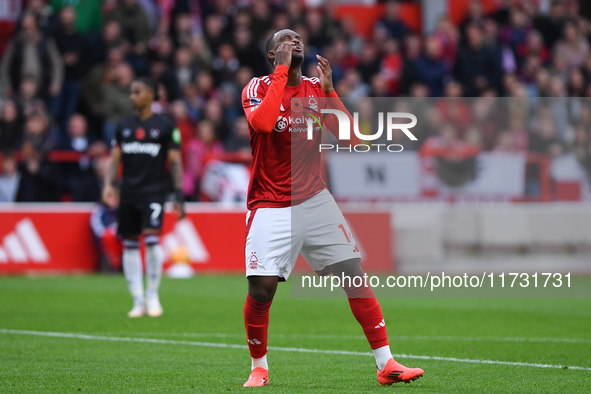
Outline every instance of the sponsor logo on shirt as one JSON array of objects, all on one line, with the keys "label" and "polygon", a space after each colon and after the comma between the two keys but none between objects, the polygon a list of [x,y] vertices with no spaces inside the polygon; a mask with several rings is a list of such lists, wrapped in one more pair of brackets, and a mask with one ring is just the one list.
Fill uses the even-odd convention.
[{"label": "sponsor logo on shirt", "polygon": [[[305,115],[301,115],[296,117],[288,116],[289,117],[280,116],[278,117],[274,131],[281,132],[285,131],[289,129],[289,132],[297,132],[301,133],[303,132],[307,132],[307,119]],[[317,125],[313,125],[315,131],[320,131],[321,127]],[[295,124],[295,127],[291,126]]]},{"label": "sponsor logo on shirt", "polygon": [[128,154],[147,154],[153,157],[157,156],[161,148],[161,144],[151,143],[142,143],[136,141],[132,142],[124,143],[121,146],[122,152]]}]

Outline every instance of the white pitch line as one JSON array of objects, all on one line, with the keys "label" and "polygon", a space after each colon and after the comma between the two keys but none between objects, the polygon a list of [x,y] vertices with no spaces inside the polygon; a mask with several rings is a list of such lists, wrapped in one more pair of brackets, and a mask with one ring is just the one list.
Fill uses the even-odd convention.
[{"label": "white pitch line", "polygon": [[442,336],[403,336],[397,337],[395,336],[391,339],[414,340],[446,340],[452,341],[456,340],[461,341],[482,341],[511,342],[542,342],[565,343],[575,343],[579,344],[584,343],[591,343],[591,339],[577,338],[534,338],[512,337],[464,337]]},{"label": "white pitch line", "polygon": [[[390,336],[391,341],[400,340],[419,340],[452,341],[503,342],[538,342],[561,343],[586,344],[591,344],[591,339],[579,338],[535,338],[513,337],[465,337],[443,336],[395,336]],[[192,337],[231,338],[243,338],[245,334],[231,333],[180,333],[134,332],[138,335],[159,336]],[[366,340],[365,336],[361,335],[317,335],[295,334],[272,334],[273,337],[280,338],[330,339]],[[102,334],[121,334],[121,332],[106,332]]]},{"label": "white pitch line", "polygon": [[[248,349],[248,345],[203,342],[183,341],[147,338],[119,337],[113,337],[73,333],[47,332],[24,330],[0,329],[0,334],[26,335],[48,337],[68,338],[90,340],[97,340],[119,342],[130,342],[159,344],[182,345],[217,348]],[[517,366],[541,368],[556,369],[568,369],[586,371],[591,371],[591,368],[576,366],[567,366],[547,364],[516,362],[492,360],[462,359],[464,358],[431,356],[400,354],[392,355],[397,358],[401,358],[455,362],[477,364],[484,364]],[[269,350],[289,352],[344,355],[355,356],[373,356],[372,353],[348,351],[299,348],[289,347],[279,347],[269,346]]]}]

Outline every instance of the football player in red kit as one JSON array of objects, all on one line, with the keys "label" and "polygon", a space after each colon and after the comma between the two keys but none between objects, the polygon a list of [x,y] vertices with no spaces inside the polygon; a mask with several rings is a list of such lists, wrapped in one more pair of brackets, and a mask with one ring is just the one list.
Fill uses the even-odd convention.
[{"label": "football player in red kit", "polygon": [[[321,177],[321,166],[318,145],[299,143],[305,133],[292,133],[291,99],[295,97],[338,97],[333,87],[331,69],[328,61],[317,54],[318,79],[302,76],[301,66],[304,59],[304,45],[300,36],[292,30],[285,29],[275,33],[268,41],[266,47],[267,56],[274,69],[272,74],[252,79],[242,92],[242,103],[248,122],[253,157],[252,172],[247,201],[248,213],[245,251],[248,292],[244,312],[247,340],[252,360],[250,378],[244,383],[245,387],[268,385],[267,340],[270,307],[279,282],[288,278],[300,252],[314,271],[324,274],[363,276],[360,254],[345,219]],[[423,375],[423,369],[405,367],[394,360],[390,350],[382,311],[370,287],[344,287],[353,314],[361,326],[376,358],[378,380],[382,385],[415,380]]]}]

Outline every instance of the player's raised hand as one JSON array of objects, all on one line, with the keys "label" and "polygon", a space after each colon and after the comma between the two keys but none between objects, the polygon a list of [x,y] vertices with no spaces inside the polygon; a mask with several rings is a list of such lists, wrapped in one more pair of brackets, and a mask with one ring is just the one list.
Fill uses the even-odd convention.
[{"label": "player's raised hand", "polygon": [[316,55],[318,62],[317,69],[319,77],[320,84],[326,95],[331,94],[334,90],[332,79],[332,70],[329,63],[327,59],[319,55]]},{"label": "player's raised hand", "polygon": [[293,42],[289,41],[290,42],[284,42],[280,44],[278,48],[275,52],[275,65],[284,65],[290,68],[292,57],[292,51],[294,46],[295,46]]}]

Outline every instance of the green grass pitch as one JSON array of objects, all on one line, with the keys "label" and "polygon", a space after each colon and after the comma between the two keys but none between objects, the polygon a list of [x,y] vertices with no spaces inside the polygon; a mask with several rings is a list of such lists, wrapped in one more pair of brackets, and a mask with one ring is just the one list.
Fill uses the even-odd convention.
[{"label": "green grass pitch", "polygon": [[[345,299],[291,299],[289,283],[281,285],[272,307],[269,346],[277,349],[269,350],[270,385],[260,389],[241,388],[249,373],[250,361],[244,336],[242,313],[247,281],[241,276],[201,276],[188,280],[163,279],[161,298],[165,313],[161,318],[127,319],[126,313],[132,305],[123,277],[94,275],[66,277],[0,277],[0,392],[74,392],[78,391],[99,392],[218,392],[254,390],[288,392],[466,392],[550,392],[573,393],[591,391],[591,299],[381,299],[393,351],[400,362],[408,366],[421,366],[425,371],[424,377],[412,383],[383,387],[377,382],[374,361],[360,328],[351,313]],[[544,368],[533,364],[566,366],[570,368]],[[502,361],[506,364],[492,364],[488,361]]]}]

